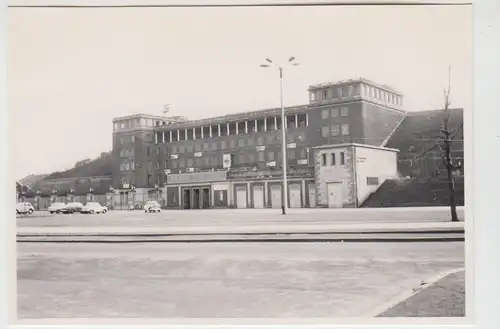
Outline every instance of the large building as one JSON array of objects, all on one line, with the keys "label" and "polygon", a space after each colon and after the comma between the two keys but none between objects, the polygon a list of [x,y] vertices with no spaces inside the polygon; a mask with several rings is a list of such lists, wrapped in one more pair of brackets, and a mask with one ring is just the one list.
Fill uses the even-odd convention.
[{"label": "large building", "polygon": [[[254,207],[281,207],[281,110],[277,108],[196,120],[139,114],[114,119],[113,141],[115,205],[134,204],[147,199],[156,199],[170,208]],[[309,86],[309,104],[286,108],[286,141],[289,187],[289,207],[356,207],[368,196],[366,192],[377,188],[385,179],[397,177],[396,150],[384,147],[407,113],[403,110],[403,95],[392,88],[362,78]]]}]

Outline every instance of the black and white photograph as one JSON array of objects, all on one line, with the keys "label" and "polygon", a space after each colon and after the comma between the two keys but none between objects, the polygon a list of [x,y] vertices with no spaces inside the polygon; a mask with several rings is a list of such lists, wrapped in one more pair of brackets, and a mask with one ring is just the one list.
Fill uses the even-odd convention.
[{"label": "black and white photograph", "polygon": [[119,6],[85,5],[85,1],[63,1],[67,7],[12,1],[7,11],[7,88],[13,176],[16,184],[15,247],[16,319],[35,322],[109,319],[234,319],[330,319],[332,323],[341,319],[446,318],[458,325],[469,318],[474,261],[465,250],[472,247],[470,202],[473,84],[473,12],[471,4],[439,5],[311,4],[307,5],[173,6]]}]

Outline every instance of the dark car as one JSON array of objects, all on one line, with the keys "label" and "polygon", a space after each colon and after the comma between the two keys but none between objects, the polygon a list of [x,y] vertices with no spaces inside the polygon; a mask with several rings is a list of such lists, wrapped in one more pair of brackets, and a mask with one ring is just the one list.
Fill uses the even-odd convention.
[{"label": "dark car", "polygon": [[81,213],[81,212],[83,208],[84,207],[82,203],[78,202],[72,202],[67,204],[62,213],[69,214],[77,212]]}]

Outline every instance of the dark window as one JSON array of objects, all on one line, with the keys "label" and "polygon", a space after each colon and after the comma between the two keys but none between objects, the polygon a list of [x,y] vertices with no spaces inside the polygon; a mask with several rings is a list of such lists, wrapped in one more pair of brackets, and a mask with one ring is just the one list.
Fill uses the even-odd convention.
[{"label": "dark window", "polygon": [[174,130],[173,132],[172,130],[172,141],[174,141],[174,142],[179,140],[178,135],[179,131],[178,130]]},{"label": "dark window", "polygon": [[217,150],[217,142],[213,142],[212,145],[212,149],[213,151]]},{"label": "dark window", "polygon": [[240,147],[244,147],[245,145],[245,140],[243,139],[239,139],[238,142],[238,146]]},{"label": "dark window", "polygon": [[378,177],[367,177],[367,185],[377,185],[379,184],[379,180]]},{"label": "dark window", "polygon": [[266,121],[267,131],[271,131],[276,129],[274,123],[275,123],[274,121],[274,117],[270,117],[265,119]]},{"label": "dark window", "polygon": [[298,126],[301,128],[303,128],[307,126],[307,115],[303,113],[299,113],[297,117],[298,121]]},{"label": "dark window", "polygon": [[[218,125],[212,125],[211,127],[212,133],[212,137],[217,137],[219,136],[218,129]],[[209,136],[209,134],[205,135],[208,136]]]},{"label": "dark window", "polygon": [[322,166],[326,166],[327,162],[327,154],[322,154]]},{"label": "dark window", "polygon": [[201,139],[201,130],[202,128],[200,127],[198,127],[194,129],[195,133],[195,139]]},{"label": "dark window", "polygon": [[289,115],[286,117],[287,123],[287,129],[292,129],[296,127],[295,116],[296,115]]},{"label": "dark window", "polygon": [[257,132],[264,132],[265,130],[264,131],[265,125],[265,119],[261,119],[257,120]]},{"label": "dark window", "polygon": [[268,152],[268,161],[275,161],[275,156],[274,152]]},{"label": "dark window", "polygon": [[294,149],[290,149],[288,150],[287,151],[287,158],[290,159],[295,159],[295,151]]},{"label": "dark window", "polygon": [[233,122],[234,123],[229,123],[229,135],[236,135],[236,127],[237,123]]},{"label": "dark window", "polygon": [[220,124],[221,136],[227,136],[227,124]]},{"label": "dark window", "polygon": [[336,165],[336,155],[335,153],[331,153],[331,165],[334,166]]},{"label": "dark window", "polygon": [[187,140],[193,140],[193,130],[192,128],[188,128],[187,131]]},{"label": "dark window", "polygon": [[280,130],[281,130],[281,117],[277,117],[276,119],[277,123],[277,129]]},{"label": "dark window", "polygon": [[209,138],[210,134],[209,128],[207,125],[206,127],[202,127],[203,131],[203,138]]},{"label": "dark window", "polygon": [[244,122],[239,122],[237,123],[238,127],[238,134],[245,134],[245,122],[243,121]]},{"label": "dark window", "polygon": [[148,145],[148,147],[146,147],[146,156],[148,156],[148,158],[151,154],[151,149]]},{"label": "dark window", "polygon": [[255,130],[255,120],[251,120],[247,121],[247,126],[248,132],[249,134],[254,132]]},{"label": "dark window", "polygon": [[345,164],[345,154],[346,153],[342,152],[340,154],[340,164],[343,165]]}]

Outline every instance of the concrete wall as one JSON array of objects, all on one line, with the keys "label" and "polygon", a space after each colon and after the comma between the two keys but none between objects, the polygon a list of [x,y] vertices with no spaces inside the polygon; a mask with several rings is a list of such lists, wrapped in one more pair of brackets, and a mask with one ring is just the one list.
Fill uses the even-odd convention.
[{"label": "concrete wall", "polygon": [[[341,182],[343,190],[343,200],[344,206],[355,206],[354,166],[353,159],[353,146],[347,147],[339,147],[316,150],[315,153],[315,168],[316,190],[316,204],[320,207],[328,207],[327,183],[332,182]],[[336,153],[336,164],[331,166],[330,158],[332,153]],[[344,151],[345,159],[345,163],[343,166],[340,162],[340,153]],[[326,154],[327,158],[327,164],[325,167],[322,162],[323,154]]]},{"label": "concrete wall", "polygon": [[378,146],[383,146],[382,144],[391,134],[397,127],[399,123],[403,120],[405,116],[404,112],[377,104],[365,101],[363,101],[362,110],[362,116],[361,121],[363,133],[363,141],[360,143]]},{"label": "concrete wall", "polygon": [[[398,176],[397,165],[397,152],[387,149],[369,148],[356,146],[354,151],[356,158],[356,173],[358,205],[361,205],[370,194],[376,191],[385,180],[395,178]],[[370,178],[372,184],[368,184],[367,179],[369,177],[378,179],[378,184],[373,185],[374,181]]]}]

